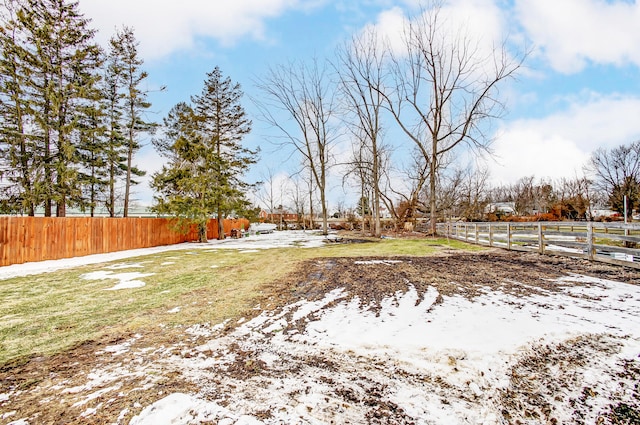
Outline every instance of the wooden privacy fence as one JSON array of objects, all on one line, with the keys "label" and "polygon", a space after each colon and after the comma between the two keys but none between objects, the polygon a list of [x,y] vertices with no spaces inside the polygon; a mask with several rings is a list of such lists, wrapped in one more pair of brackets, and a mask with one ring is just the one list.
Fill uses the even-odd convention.
[{"label": "wooden privacy fence", "polygon": [[[0,217],[0,266],[29,262],[65,258],[181,243],[198,240],[198,232],[194,225],[187,234],[182,234],[172,229],[173,219],[161,218],[112,218],[70,217],[62,218],[40,217],[6,217]],[[236,220],[224,220],[224,234],[231,234],[231,229],[248,228],[249,222],[243,218]],[[218,237],[217,219],[208,222],[207,237],[212,240]]]},{"label": "wooden privacy fence", "polygon": [[499,222],[483,223],[460,223],[441,223],[437,225],[438,233],[457,239],[481,245],[504,248],[510,250],[538,252],[542,254],[570,256],[637,268],[640,268],[640,225],[634,224],[587,222],[558,222],[512,223]]}]

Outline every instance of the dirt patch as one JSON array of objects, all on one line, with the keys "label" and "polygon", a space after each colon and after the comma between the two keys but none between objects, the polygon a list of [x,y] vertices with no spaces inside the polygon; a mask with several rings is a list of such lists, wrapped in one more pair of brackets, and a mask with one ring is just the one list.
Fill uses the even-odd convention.
[{"label": "dirt patch", "polygon": [[429,287],[435,287],[441,295],[460,295],[471,299],[488,290],[498,290],[520,296],[561,290],[563,286],[553,281],[569,274],[582,274],[636,285],[640,285],[640,271],[565,257],[552,257],[529,253],[522,254],[497,250],[478,253],[459,253],[421,257],[398,257],[388,258],[370,257],[309,260],[299,265],[298,270],[277,285],[286,291],[280,291],[280,304],[302,299],[318,300],[333,289],[342,288],[361,299],[363,303],[377,309],[381,300],[399,291],[404,293],[410,285],[415,287],[420,294],[424,294]]},{"label": "dirt patch", "polygon": [[[247,386],[261,388],[266,395],[275,381],[285,386],[292,376],[311,377],[305,385],[292,386],[287,393],[291,400],[308,400],[313,394],[313,385],[322,389],[322,407],[307,407],[319,420],[336,417],[354,423],[364,420],[369,423],[413,423],[416,415],[397,403],[398,387],[393,380],[399,380],[408,388],[421,388],[445,408],[458,400],[466,404],[499,403],[503,419],[509,423],[559,423],[553,407],[558,403],[573,406],[572,424],[590,423],[588,413],[594,394],[603,390],[584,380],[585,369],[595,366],[596,359],[620,351],[621,339],[600,335],[579,337],[556,344],[538,346],[509,367],[509,384],[488,398],[466,385],[453,384],[437,373],[415,372],[401,364],[344,353],[328,356],[321,354],[270,352],[269,346],[241,344],[242,338],[223,347],[224,337],[232,337],[240,325],[267,310],[273,312],[275,318],[264,325],[263,333],[293,340],[326,310],[348,299],[358,299],[361,305],[376,315],[380,315],[385,302],[400,303],[402,295],[414,289],[417,305],[437,291],[434,307],[443,302],[443,297],[458,297],[472,301],[491,292],[510,294],[514,310],[531,301],[531,296],[554,294],[578,283],[569,280],[558,282],[558,278],[579,274],[639,285],[640,275],[637,271],[562,257],[549,257],[500,251],[420,257],[315,259],[304,262],[288,277],[265,287],[260,309],[248,311],[242,321],[228,323],[222,331],[213,331],[210,325],[148,329],[138,334],[88,342],[58,356],[33,358],[21,364],[5,365],[0,371],[0,424],[26,417],[29,423],[57,424],[82,423],[126,423],[144,407],[170,393],[182,392],[196,394],[226,407],[244,409],[262,421],[277,420],[278,411],[270,409],[267,401],[252,396]],[[640,371],[637,361],[628,361],[613,368],[607,382],[618,384],[620,392],[635,394],[635,402],[611,400],[599,423],[636,423],[640,409],[638,394]],[[298,318],[296,310],[283,308],[299,302],[318,302],[317,310]],[[449,355],[442,365],[453,373],[463,370],[464,356]],[[188,370],[197,358],[205,369]],[[217,335],[210,348],[201,346]],[[355,410],[365,412],[363,417],[355,414]]]}]

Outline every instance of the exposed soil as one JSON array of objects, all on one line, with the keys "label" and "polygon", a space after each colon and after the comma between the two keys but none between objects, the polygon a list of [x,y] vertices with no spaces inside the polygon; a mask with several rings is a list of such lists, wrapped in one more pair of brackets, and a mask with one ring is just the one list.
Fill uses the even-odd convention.
[{"label": "exposed soil", "polygon": [[[106,340],[88,342],[59,355],[29,359],[21,364],[4,365],[0,369],[0,423],[5,424],[24,417],[32,424],[125,424],[144,407],[172,392],[198,393],[208,396],[224,406],[224,391],[229,389],[228,380],[240,382],[261,375],[285,377],[306,367],[324,371],[324,385],[333,389],[333,397],[345,405],[368,406],[367,421],[374,424],[411,423],[408,414],[384,395],[389,391],[385,384],[363,375],[350,384],[335,378],[352,366],[321,356],[288,359],[280,368],[266,365],[257,354],[235,343],[228,348],[233,357],[224,368],[214,371],[221,383],[217,386],[209,380],[207,390],[186,374],[178,362],[169,362],[169,358],[208,355],[195,349],[210,337],[208,325],[202,325],[204,332],[198,333],[196,328],[155,328]],[[382,300],[413,287],[422,298],[434,286],[441,296],[457,295],[472,299],[493,289],[519,297],[562,290],[562,285],[551,280],[573,273],[640,285],[640,271],[562,257],[549,257],[500,251],[485,251],[480,253],[451,253],[419,258],[354,258],[319,259],[306,262],[285,279],[268,285],[263,299],[257,300],[261,308],[246,313],[245,320],[255,317],[264,309],[275,310],[299,300],[322,300],[331,290],[342,289],[379,314]],[[558,400],[575,405],[574,423],[581,424],[593,393],[600,390],[581,386],[582,370],[589,364],[592,353],[616,352],[619,342],[606,336],[582,337],[558,345],[538,347],[511,367],[510,382],[496,397],[503,407],[501,423],[554,423],[553,402]],[[622,365],[623,376],[610,378],[621,386],[620,391],[634,391],[635,402],[611,402],[607,414],[599,418],[599,423],[622,424],[640,424],[640,369],[637,361]],[[438,378],[421,375],[410,376],[399,368],[397,373],[434,391],[444,391],[445,382],[438,382]],[[282,331],[286,336],[302,332],[306,322],[289,317]],[[269,419],[274,412],[257,406],[251,414],[262,420]],[[571,392],[558,387],[559,382],[576,384]],[[222,334],[230,335],[237,325],[228,323]],[[635,388],[622,388],[621,382],[635,382]],[[392,273],[387,264],[394,264]]]}]

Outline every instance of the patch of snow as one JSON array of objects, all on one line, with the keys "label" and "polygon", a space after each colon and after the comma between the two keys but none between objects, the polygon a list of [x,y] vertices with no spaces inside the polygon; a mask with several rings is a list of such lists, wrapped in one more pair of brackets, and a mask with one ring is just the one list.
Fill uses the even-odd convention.
[{"label": "patch of snow", "polygon": [[96,354],[110,353],[115,356],[120,355],[129,351],[131,346],[138,340],[141,338],[141,335],[137,334],[133,336],[133,338],[123,343],[119,344],[111,345],[104,348],[104,350],[96,352]]},{"label": "patch of snow", "polygon": [[161,425],[184,424],[198,424],[208,422],[215,422],[219,424],[229,424],[242,425],[263,424],[255,418],[245,415],[235,415],[229,410],[215,403],[206,401],[187,394],[179,393],[174,393],[145,408],[141,413],[131,419],[130,425]]},{"label": "patch of snow", "polygon": [[364,260],[360,261],[354,261],[354,264],[361,265],[392,265],[397,264],[403,262],[400,260]]},{"label": "patch of snow", "polygon": [[116,424],[121,424],[125,417],[129,412],[129,408],[124,408],[120,413],[117,419]]},{"label": "patch of snow", "polygon": [[89,408],[80,414],[80,417],[87,417],[93,415],[102,407],[102,403],[100,403],[94,408]]},{"label": "patch of snow", "polygon": [[225,320],[225,321],[214,326],[212,326],[208,323],[204,324],[199,324],[193,325],[185,329],[185,333],[186,333],[195,337],[199,337],[203,336],[208,337],[222,330],[227,324],[229,320]]},{"label": "patch of snow", "polygon": [[129,281],[121,282],[117,284],[110,288],[104,289],[106,290],[110,290],[112,291],[126,289],[132,289],[144,287],[146,284],[145,282],[137,280],[131,280]]},{"label": "patch of snow", "polygon": [[97,271],[84,274],[80,276],[82,279],[91,280],[97,280],[114,279],[119,280],[119,283],[110,288],[106,288],[105,290],[111,290],[130,289],[144,287],[146,284],[142,281],[136,279],[149,276],[155,273],[143,273],[135,272],[114,274],[112,271]]},{"label": "patch of snow", "polygon": [[105,269],[116,270],[126,269],[131,268],[144,268],[144,266],[140,263],[119,263],[111,265],[105,267]]},{"label": "patch of snow", "polygon": [[8,411],[10,412],[3,413],[0,417],[2,419],[6,419],[10,417],[15,415],[18,412],[16,411]]},{"label": "patch of snow", "polygon": [[165,261],[167,262],[163,262],[159,265],[163,266],[176,264],[174,263],[176,262],[171,261]]},{"label": "patch of snow", "polygon": [[78,407],[98,398],[107,393],[112,391],[116,391],[120,389],[121,385],[110,386],[112,387],[103,388],[86,396],[81,400],[73,404],[72,407]]},{"label": "patch of snow", "polygon": [[171,314],[178,313],[181,311],[181,307],[179,306],[176,307],[172,309],[167,311],[167,313]]}]

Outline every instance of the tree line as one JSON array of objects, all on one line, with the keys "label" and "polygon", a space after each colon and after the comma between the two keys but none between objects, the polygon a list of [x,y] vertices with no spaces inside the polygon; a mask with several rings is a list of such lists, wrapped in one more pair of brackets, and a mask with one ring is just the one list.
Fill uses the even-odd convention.
[{"label": "tree line", "polygon": [[[640,140],[608,149],[600,148],[593,152],[589,160],[584,166],[582,175],[571,178],[565,178],[554,181],[533,176],[522,177],[517,181],[508,185],[491,186],[488,182],[488,174],[486,170],[471,171],[467,170],[450,173],[441,189],[442,195],[440,209],[442,217],[458,217],[472,221],[504,218],[508,215],[551,220],[591,220],[602,218],[604,213],[618,213],[622,218],[626,212],[628,220],[632,218],[633,212],[640,207]],[[513,211],[507,213],[496,210],[494,204],[508,202]]]},{"label": "tree line", "polygon": [[123,27],[113,35],[106,50],[99,47],[94,40],[95,31],[89,27],[89,21],[78,11],[78,1],[54,0],[3,0],[0,30],[0,147],[3,161],[0,165],[2,212],[34,215],[37,208],[43,208],[45,216],[65,217],[67,207],[76,207],[93,214],[98,207],[104,206],[112,217],[120,213],[126,217],[130,209],[131,189],[145,173],[135,166],[134,158],[141,145],[143,135],[153,132],[155,125],[146,119],[145,113],[151,107],[143,84],[147,76],[137,49],[138,44],[132,28]]}]

